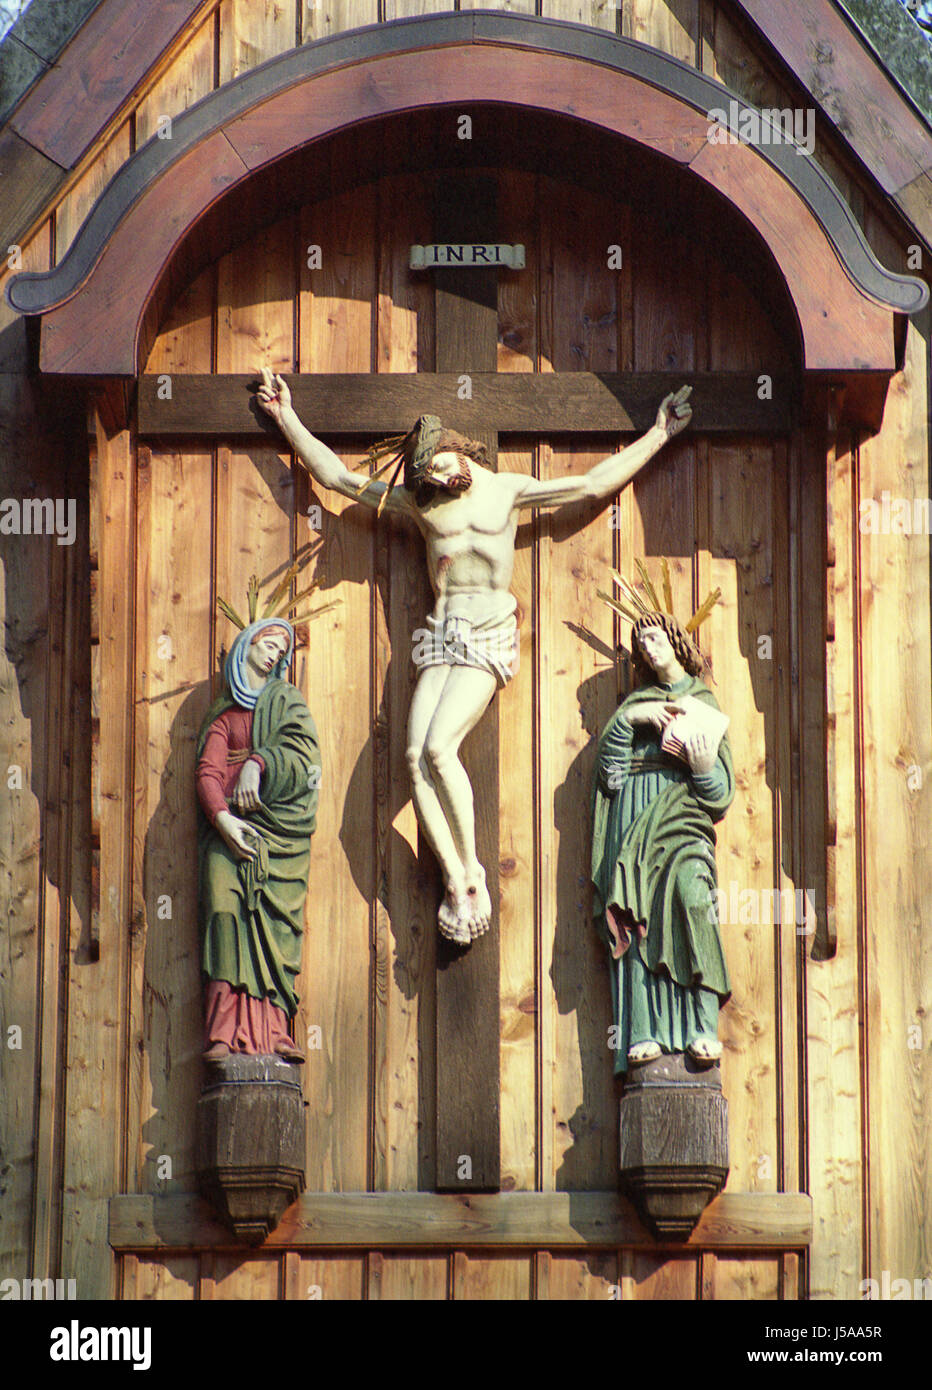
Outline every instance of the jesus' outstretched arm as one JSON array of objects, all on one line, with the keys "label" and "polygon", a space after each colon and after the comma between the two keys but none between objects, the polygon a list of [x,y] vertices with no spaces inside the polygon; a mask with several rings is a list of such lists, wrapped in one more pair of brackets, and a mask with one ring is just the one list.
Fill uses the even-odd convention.
[{"label": "jesus' outstretched arm", "polygon": [[684,386],[678,392],[669,394],[661,404],[654,426],[639,439],[621,451],[603,460],[585,474],[547,481],[512,474],[518,487],[514,505],[518,508],[537,506],[555,507],[574,502],[605,499],[623,488],[648,461],[674,436],[687,427],[693,413],[687,401],[692,387]]},{"label": "jesus' outstretched arm", "polygon": [[[335,453],[304,426],[293,408],[290,390],[280,375],[273,376],[268,367],[261,370],[262,384],[257,391],[257,399],[262,409],[275,421],[288,443],[317,483],[374,507],[378,507],[388,486],[385,482],[350,470]],[[398,510],[407,507],[407,494],[401,489],[394,489],[386,500],[385,510]]]}]

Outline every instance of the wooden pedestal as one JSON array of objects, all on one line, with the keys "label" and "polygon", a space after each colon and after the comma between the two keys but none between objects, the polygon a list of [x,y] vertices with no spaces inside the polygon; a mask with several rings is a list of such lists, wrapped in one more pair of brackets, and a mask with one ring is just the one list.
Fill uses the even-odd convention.
[{"label": "wooden pedestal", "polygon": [[620,1103],[620,1182],[650,1231],[659,1240],[687,1240],[708,1202],[722,1189],[728,1173],[727,1101],[722,1094],[720,1063],[702,1069],[682,1054],[671,1054],[631,1068],[627,1074],[624,1093]]},{"label": "wooden pedestal", "polygon": [[221,1062],[206,1063],[206,1078],[197,1109],[197,1164],[200,1189],[240,1240],[253,1245],[261,1242],[276,1226],[285,1210],[304,1191],[305,1119],[299,1067],[274,1056],[235,1054]]}]

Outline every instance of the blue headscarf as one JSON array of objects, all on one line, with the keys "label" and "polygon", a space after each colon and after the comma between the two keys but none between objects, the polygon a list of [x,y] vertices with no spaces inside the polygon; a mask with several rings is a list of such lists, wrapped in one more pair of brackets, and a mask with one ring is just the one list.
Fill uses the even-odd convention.
[{"label": "blue headscarf", "polygon": [[254,709],[262,688],[255,689],[250,685],[247,674],[247,656],[255,635],[268,627],[284,628],[289,636],[289,645],[287,650],[272,669],[268,678],[284,679],[294,650],[294,630],[290,623],[281,618],[264,618],[256,621],[243,629],[234,641],[224,666],[225,678],[236,704],[249,709]]}]

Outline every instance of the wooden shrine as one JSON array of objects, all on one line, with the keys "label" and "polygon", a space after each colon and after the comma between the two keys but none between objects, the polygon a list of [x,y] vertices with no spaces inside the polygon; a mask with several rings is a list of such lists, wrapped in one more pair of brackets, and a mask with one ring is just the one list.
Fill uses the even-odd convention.
[{"label": "wooden shrine", "polygon": [[[102,0],[0,125],[8,241],[21,247],[0,311],[1,462],[8,499],[75,498],[76,542],[9,529],[3,536],[7,641],[2,689],[10,788],[0,827],[10,948],[0,972],[0,1026],[21,1028],[21,1047],[0,1046],[0,1153],[8,1164],[0,1273],[74,1277],[86,1298],[433,1298],[850,1299],[875,1272],[927,1273],[928,935],[932,656],[927,538],[930,224],[925,196],[932,132],[828,3],[634,0],[614,10],[477,10],[382,18],[365,3],[321,9],[196,0],[149,8]],[[711,588],[723,594],[702,631],[734,753],[737,793],[716,845],[722,936],[734,993],[721,1014],[722,1062],[705,1071],[664,1056],[621,1085],[612,1076],[609,968],[590,916],[590,807],[596,740],[631,683],[621,627],[596,592],[634,557],[669,558],[675,603],[689,612]],[[372,444],[430,414],[484,444],[499,471],[554,480],[581,473],[649,429],[666,393],[691,385],[692,423],[610,501],[522,514],[512,587],[520,612],[520,667],[464,743],[493,906],[492,929],[462,952],[438,938],[439,873],[412,809],[404,753],[414,633],[432,604],[422,541],[414,528],[316,486],[254,400],[259,368],[283,375],[305,425],[361,472]],[[323,767],[308,886],[297,1018],[305,1063],[203,1063],[194,775],[196,740],[232,637],[216,605],[254,575],[280,575],[310,550],[328,611],[296,650],[290,677],[315,715]],[[734,101],[744,110],[814,107],[816,146],[709,142],[709,111]],[[894,130],[885,145],[851,99],[821,105],[800,8]],[[410,249],[441,243],[522,245],[524,265],[411,268]],[[871,528],[884,494],[919,524]],[[689,1099],[676,1127],[653,1123],[672,1087]]]}]

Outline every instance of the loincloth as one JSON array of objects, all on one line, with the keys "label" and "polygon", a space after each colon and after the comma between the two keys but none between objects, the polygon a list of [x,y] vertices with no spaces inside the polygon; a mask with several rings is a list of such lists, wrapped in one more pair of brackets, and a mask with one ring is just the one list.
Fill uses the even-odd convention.
[{"label": "loincloth", "polygon": [[419,668],[443,665],[463,665],[486,671],[494,675],[500,688],[504,687],[517,671],[519,655],[518,628],[516,616],[517,600],[507,593],[494,606],[494,611],[477,623],[458,615],[441,619],[427,616],[427,629],[417,629],[413,660]]}]

